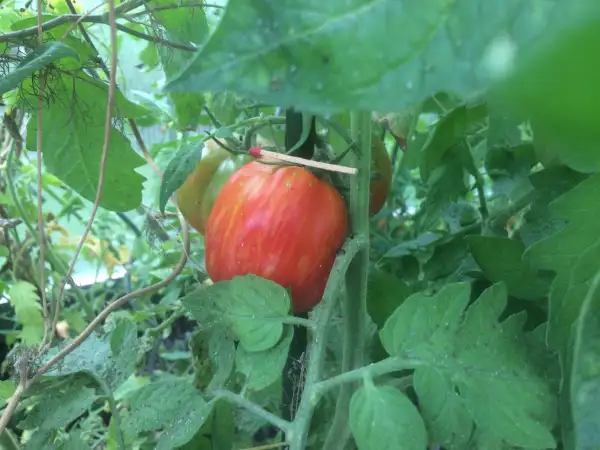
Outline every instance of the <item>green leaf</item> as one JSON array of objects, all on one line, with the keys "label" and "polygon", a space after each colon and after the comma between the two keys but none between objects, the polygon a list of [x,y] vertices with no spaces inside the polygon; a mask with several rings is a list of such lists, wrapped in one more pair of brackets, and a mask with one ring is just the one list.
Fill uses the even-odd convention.
[{"label": "green leaf", "polygon": [[397,111],[421,101],[434,92],[445,91],[464,95],[488,86],[490,80],[488,54],[496,48],[502,33],[508,33],[519,46],[527,44],[547,27],[547,18],[554,4],[517,0],[507,3],[482,0],[453,2],[441,1],[429,2],[425,8],[419,0],[399,2],[395,0],[332,0],[327,2],[307,0],[300,7],[296,0],[250,2],[243,0],[230,0],[218,27],[194,57],[190,65],[168,83],[166,89],[170,92],[229,91],[267,103],[320,114],[342,110],[356,110]]},{"label": "green leaf", "polygon": [[70,431],[67,440],[59,445],[56,450],[88,450],[91,448],[84,439],[81,431]]},{"label": "green leaf", "polygon": [[519,127],[522,122],[517,117],[500,109],[490,105],[488,129],[487,134],[487,144],[488,150],[501,149],[508,149],[520,146],[522,143],[522,133]]},{"label": "green leaf", "polygon": [[467,246],[464,240],[464,235],[462,234],[449,239],[449,240],[436,246],[431,256],[424,265],[423,269],[426,279],[431,280],[435,280],[455,274],[465,270],[466,265],[471,261],[466,259],[468,256]]},{"label": "green leaf", "polygon": [[427,193],[422,210],[424,213],[421,226],[428,228],[432,227],[438,222],[440,217],[448,204],[457,200],[468,192],[467,179],[464,167],[463,159],[460,154],[470,158],[468,151],[464,145],[457,145],[452,151],[445,155],[443,163],[433,170],[427,184]]},{"label": "green leaf", "polygon": [[24,281],[18,281],[10,287],[8,294],[9,300],[14,309],[19,322],[23,326],[18,336],[22,340],[24,344],[29,346],[39,344],[42,342],[44,331],[44,321],[42,311],[42,307],[40,303],[36,287],[31,283]]},{"label": "green leaf", "polygon": [[[64,358],[61,364],[56,366],[45,374],[49,376],[59,376],[76,373],[82,371],[89,371],[94,373],[105,381],[109,388],[113,390],[119,386],[133,373],[136,364],[139,344],[137,337],[137,330],[134,324],[128,319],[120,317],[111,331],[100,338],[96,334],[92,334],[84,340],[82,344]],[[52,357],[59,349],[55,347],[48,353],[47,358]]]},{"label": "green leaf", "polygon": [[392,448],[401,443],[402,449],[411,450],[422,450],[427,448],[427,435],[424,423],[417,409],[409,399],[399,390],[391,386],[376,387],[371,383],[367,383],[356,391],[351,398],[349,417],[349,425],[359,450],[376,450]]},{"label": "green leaf", "polygon": [[[469,284],[455,283],[446,286],[433,297],[420,293],[410,296],[391,316],[380,333],[382,344],[390,355],[402,358],[407,357],[421,361],[414,373],[414,386],[429,433],[437,438],[438,443],[451,450],[461,450],[473,427],[477,427],[476,448],[499,448],[503,445],[530,448],[554,448],[556,444],[551,433],[555,420],[557,380],[548,380],[545,368],[536,365],[543,348],[533,350],[522,342],[529,335],[523,332],[524,314],[512,315],[499,324],[498,319],[506,307],[507,295],[504,284],[496,284],[486,290],[465,312],[470,296]],[[492,441],[493,446],[485,446]]]},{"label": "green leaf", "polygon": [[517,240],[503,237],[481,236],[469,236],[465,238],[475,259],[488,279],[493,283],[504,281],[510,294],[518,298],[526,300],[540,300],[547,295],[550,280],[546,280],[536,275],[528,263],[522,260],[522,256],[525,250],[523,243]]},{"label": "green leaf", "polygon": [[203,326],[209,325],[223,325],[230,330],[247,352],[259,352],[267,350],[275,346],[281,338],[283,331],[283,320],[289,312],[291,303],[287,291],[276,283],[250,274],[243,276],[238,276],[228,281],[222,281],[199,289],[181,299],[182,303]]},{"label": "green leaf", "polygon": [[600,258],[600,236],[597,231],[600,226],[600,206],[597,200],[597,194],[600,190],[600,175],[597,174],[584,180],[572,189],[549,204],[551,216],[569,223],[554,234],[534,244],[525,251],[524,259],[537,269],[554,271],[556,275],[550,289],[548,331],[547,341],[549,346],[555,350],[568,344],[572,325],[577,318],[584,298],[597,269],[597,262]]},{"label": "green leaf", "polygon": [[230,376],[233,370],[236,352],[235,344],[233,339],[225,330],[217,329],[211,334],[208,345],[208,352],[210,356],[211,362],[214,368],[214,373],[208,388],[209,391],[224,387],[227,380]]},{"label": "green leaf", "polygon": [[[187,2],[183,1],[179,8],[170,9],[153,13],[153,18],[165,28],[165,37],[172,41],[185,44],[193,43],[199,45],[205,41],[209,33],[208,25],[203,8],[196,8],[190,9],[185,6]],[[200,122],[205,102],[203,93],[170,93],[169,97],[173,104],[178,129],[184,129],[197,126]],[[194,55],[194,53],[171,48],[164,46],[158,46],[158,52],[167,80],[176,76],[180,71],[186,67]],[[154,0],[147,3],[150,8],[154,8],[172,4],[171,0]]]},{"label": "green leaf", "polygon": [[212,404],[206,403],[198,390],[185,380],[169,376],[164,379],[160,379],[142,387],[133,393],[129,399],[130,409],[130,414],[123,419],[123,430],[125,434],[132,437],[145,432],[165,430],[165,433],[161,435],[156,446],[156,450],[170,450],[188,442],[202,425],[211,412]]},{"label": "green leaf", "polygon": [[520,234],[523,241],[528,248],[532,244],[548,237],[562,229],[566,224],[566,220],[558,218],[551,213],[549,206],[555,199],[567,192],[587,177],[564,166],[548,167],[540,172],[535,172],[528,177],[535,190],[535,198],[528,212],[524,215],[525,221],[520,230]]},{"label": "green leaf", "polygon": [[592,450],[600,447],[600,415],[597,407],[600,400],[600,296],[598,285],[600,281],[600,272],[597,272],[584,300],[575,328],[575,338],[569,390],[574,424],[575,438],[577,443],[576,448],[583,450]]},{"label": "green leaf", "polygon": [[[89,201],[95,201],[100,171],[102,148],[105,139],[106,93],[106,85],[92,83],[80,77],[72,78],[66,74],[56,82],[53,90],[58,99],[50,103],[42,112],[42,127],[43,159],[46,169],[60,179]],[[142,184],[145,178],[134,170],[144,164],[145,160],[134,151],[129,141],[122,132],[113,126],[107,160],[100,206],[111,211],[129,211],[139,206],[142,199]],[[36,150],[37,117],[35,116],[28,122],[26,144],[29,149]],[[124,101],[117,103],[116,110],[122,113],[122,117],[132,117],[144,109],[128,102]]]},{"label": "green leaf", "polygon": [[520,52],[519,64],[514,72],[499,83],[494,92],[499,102],[533,121],[557,144],[558,155],[563,162],[575,170],[587,173],[600,171],[600,156],[597,150],[597,143],[600,138],[596,117],[600,111],[597,100],[600,96],[600,86],[588,74],[600,71],[600,61],[588,56],[600,52],[600,7],[596,1],[571,2],[561,9],[560,26],[555,28],[540,41],[537,50]]},{"label": "green leaf", "polygon": [[[422,150],[423,154],[421,158],[420,171],[421,177],[424,181],[428,181],[433,171],[444,163],[444,156],[456,146],[458,142],[464,140],[467,134],[473,131],[474,127],[482,122],[487,116],[488,109],[486,103],[480,103],[473,105],[464,104],[454,109],[442,117],[431,132]],[[473,163],[467,159],[465,161],[468,170],[474,171]]]},{"label": "green leaf", "polygon": [[234,407],[227,401],[222,400],[216,402],[213,408],[213,412],[211,432],[211,439],[212,443],[211,450],[231,450],[234,448],[235,434],[235,424]]},{"label": "green leaf", "polygon": [[49,430],[60,429],[68,424],[87,411],[97,398],[94,389],[86,387],[81,382],[76,384],[64,384],[62,389],[58,391],[54,389],[42,396],[40,402],[35,405],[21,425],[25,429],[39,428],[43,430]]},{"label": "green leaf", "polygon": [[170,161],[164,173],[163,179],[160,187],[159,198],[159,205],[160,211],[164,213],[165,208],[172,194],[179,189],[201,160],[205,152],[204,141],[201,142],[183,146],[174,156]]},{"label": "green leaf", "polygon": [[43,44],[27,55],[25,59],[14,69],[5,76],[0,79],[0,95],[1,95],[19,86],[23,80],[31,76],[36,72],[46,67],[55,61],[62,58],[74,58],[78,59],[78,54],[69,46],[61,42],[52,42]]},{"label": "green leaf", "polygon": [[249,352],[242,346],[238,346],[235,357],[235,363],[236,369],[246,377],[245,388],[258,391],[266,388],[278,380],[281,376],[286,363],[290,344],[294,335],[293,327],[288,325],[285,329],[282,339],[278,344],[267,350],[260,352]]},{"label": "green leaf", "polygon": [[368,276],[367,289],[367,312],[375,324],[381,329],[387,319],[393,312],[410,294],[410,290],[409,285],[392,274],[370,265]]},{"label": "green leaf", "polygon": [[37,430],[32,433],[28,440],[24,445],[23,450],[54,450],[55,447],[52,443],[53,436],[55,432],[45,429]]},{"label": "green leaf", "polygon": [[0,380],[0,400],[4,403],[6,403],[8,399],[12,396],[16,389],[15,382],[12,380]]},{"label": "green leaf", "polygon": [[384,256],[386,258],[395,258],[412,254],[419,251],[425,251],[433,244],[442,239],[440,234],[432,232],[425,232],[414,239],[400,244],[391,248]]}]

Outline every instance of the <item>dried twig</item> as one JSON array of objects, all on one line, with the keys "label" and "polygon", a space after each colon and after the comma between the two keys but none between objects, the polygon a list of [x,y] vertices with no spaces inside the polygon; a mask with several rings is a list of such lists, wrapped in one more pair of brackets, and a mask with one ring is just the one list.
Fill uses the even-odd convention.
[{"label": "dried twig", "polygon": [[224,9],[225,7],[221,5],[201,3],[186,3],[179,1],[172,4],[159,6],[154,8],[150,8],[144,11],[139,12],[130,14],[122,17],[128,19],[151,14],[157,12],[185,7],[186,8],[193,8],[197,7],[202,8],[202,7],[206,8],[211,7],[211,8]]},{"label": "dried twig", "polygon": [[[111,62],[109,76],[109,87],[106,112],[104,142],[103,144],[96,198],[94,202],[91,214],[67,272],[66,278],[70,277],[86,239],[92,228],[95,217],[101,200],[107,161],[108,152],[110,145],[112,129],[112,113],[115,101],[116,85],[116,78],[118,62],[118,48],[116,22],[116,16],[114,0],[108,0],[109,10],[110,32],[111,56]],[[60,289],[55,304],[54,324],[58,321],[61,301],[65,287],[65,283],[61,283]]]},{"label": "dried twig", "polygon": [[257,147],[252,147],[247,151],[250,155],[260,160],[267,162],[282,161],[305,166],[336,172],[354,175],[358,174],[358,170],[355,168],[333,164],[310,160],[261,149]]},{"label": "dried twig", "polygon": [[[51,340],[52,330],[46,294],[45,250],[45,245],[46,241],[42,201],[42,149],[44,93],[46,81],[46,73],[42,70],[40,76],[37,111],[36,156],[36,172],[37,214],[37,222],[39,238],[40,238],[39,245],[40,288],[44,321],[44,333],[42,341],[42,348]],[[37,0],[37,25],[38,43],[41,47],[43,43],[43,33],[42,29],[43,15],[42,0]]]},{"label": "dried twig", "polygon": [[6,427],[18,405],[18,404],[23,393],[27,387],[29,364],[28,357],[24,355],[17,363],[16,366],[20,373],[19,382],[15,391],[8,401],[0,419],[0,434],[4,433]]},{"label": "dried twig", "polygon": [[[110,25],[105,15],[91,15],[84,17],[78,14],[65,14],[43,23],[41,29],[45,32],[62,25],[73,22],[86,23],[92,23]],[[136,30],[116,22],[116,27],[118,30],[144,40],[172,48],[195,53],[198,49],[196,46],[184,44],[167,40],[157,36],[153,36]],[[0,35],[0,43],[9,42],[15,40],[21,40],[27,37],[35,36],[38,31],[38,27],[36,26]]]}]

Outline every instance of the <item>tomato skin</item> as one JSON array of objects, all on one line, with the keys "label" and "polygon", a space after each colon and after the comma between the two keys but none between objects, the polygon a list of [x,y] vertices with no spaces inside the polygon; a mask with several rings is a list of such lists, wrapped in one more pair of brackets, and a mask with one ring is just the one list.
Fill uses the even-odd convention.
[{"label": "tomato skin", "polygon": [[229,177],[241,166],[252,160],[249,156],[240,155],[233,155],[220,147],[211,140],[206,142],[203,157],[177,192],[177,200],[180,211],[190,225],[200,233],[204,234],[207,221],[213,205],[222,187]]},{"label": "tomato skin", "polygon": [[378,172],[380,175],[377,179],[373,179],[370,184],[370,216],[374,216],[381,210],[387,199],[391,187],[392,173],[391,161],[383,141],[380,137],[372,134],[372,163],[371,172],[374,173]]},{"label": "tomato skin", "polygon": [[226,182],[217,198],[207,222],[205,238],[206,269],[213,282],[228,280],[236,276],[253,274],[270,280],[291,289],[293,312],[303,312],[309,310],[320,302],[338,249],[342,246],[348,231],[348,221],[346,204],[336,189],[307,170],[301,167],[267,165],[254,161],[240,168]]}]

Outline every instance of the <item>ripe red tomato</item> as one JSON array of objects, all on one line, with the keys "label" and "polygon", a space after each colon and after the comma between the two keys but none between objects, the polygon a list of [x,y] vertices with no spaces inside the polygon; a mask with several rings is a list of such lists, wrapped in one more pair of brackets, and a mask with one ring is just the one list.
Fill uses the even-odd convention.
[{"label": "ripe red tomato", "polygon": [[204,152],[200,161],[177,192],[178,206],[182,214],[193,228],[202,234],[205,230],[207,220],[217,196],[226,180],[241,166],[253,159],[247,155],[233,155],[217,145],[212,139],[205,143]]},{"label": "ripe red tomato", "polygon": [[373,179],[370,184],[370,216],[373,216],[379,212],[385,203],[391,186],[392,172],[391,161],[383,140],[374,134],[372,136],[372,163],[371,172],[379,174],[378,178]]},{"label": "ripe red tomato", "polygon": [[218,196],[208,219],[205,237],[205,255],[207,272],[214,282],[231,279],[235,276],[252,274],[271,280],[291,290],[293,312],[305,312],[320,302],[338,249],[342,246],[348,231],[347,208],[338,191],[332,186],[302,167],[267,165],[254,161],[240,168],[226,182]]}]

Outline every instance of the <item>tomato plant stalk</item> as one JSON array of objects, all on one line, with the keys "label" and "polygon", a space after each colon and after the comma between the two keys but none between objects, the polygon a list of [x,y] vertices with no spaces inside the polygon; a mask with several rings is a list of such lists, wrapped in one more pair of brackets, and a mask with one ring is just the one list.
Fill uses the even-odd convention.
[{"label": "tomato plant stalk", "polygon": [[[307,351],[309,357],[303,394],[294,420],[287,429],[286,437],[290,450],[305,450],[312,414],[322,392],[317,388],[322,379],[324,350],[330,323],[337,300],[343,298],[343,312],[345,320],[342,372],[346,372],[364,365],[364,336],[366,312],[366,295],[369,255],[369,197],[371,154],[371,115],[365,112],[352,113],[351,124],[352,139],[359,144],[350,159],[350,164],[358,169],[358,175],[353,178],[350,194],[350,229],[354,237],[348,240],[343,250],[337,258],[328,281],[322,302],[314,311],[316,327]],[[333,422],[326,439],[324,449],[343,448],[349,436],[348,423],[348,413],[350,400],[355,384],[347,383],[341,386]]]},{"label": "tomato plant stalk", "polygon": [[[345,319],[343,349],[342,372],[346,372],[364,365],[364,340],[365,330],[367,282],[369,258],[369,246],[365,245],[357,254],[349,265],[346,275],[346,293],[343,305],[343,313]],[[351,165],[360,169],[357,178],[351,185],[350,198],[350,228],[355,235],[365,236],[368,243],[369,229],[369,218],[371,159],[371,114],[363,112],[352,113],[351,120],[351,135],[353,140],[358,143],[359,151],[354,151]],[[343,449],[349,436],[348,421],[348,413],[351,395],[355,385],[349,383],[341,386],[332,425],[327,435],[324,449]]]}]

